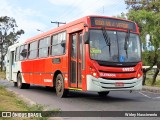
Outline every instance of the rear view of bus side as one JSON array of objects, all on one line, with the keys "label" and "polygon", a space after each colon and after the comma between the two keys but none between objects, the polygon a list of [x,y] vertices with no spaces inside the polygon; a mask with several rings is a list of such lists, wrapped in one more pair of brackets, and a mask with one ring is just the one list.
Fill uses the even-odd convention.
[{"label": "rear view of bus side", "polygon": [[59,97],[63,97],[67,95],[69,90],[93,91],[97,92],[101,96],[106,96],[110,91],[114,91],[127,90],[129,91],[142,89],[142,73],[141,50],[141,44],[139,36],[139,32],[137,24],[132,21],[109,17],[103,16],[87,16],[72,22],[49,31],[36,36],[32,38],[27,40],[23,43],[17,43],[9,47],[7,55],[7,68],[6,72],[7,76],[7,79],[14,82],[14,85],[21,89],[24,88],[28,88],[32,84],[53,87],[56,89],[56,93]]}]

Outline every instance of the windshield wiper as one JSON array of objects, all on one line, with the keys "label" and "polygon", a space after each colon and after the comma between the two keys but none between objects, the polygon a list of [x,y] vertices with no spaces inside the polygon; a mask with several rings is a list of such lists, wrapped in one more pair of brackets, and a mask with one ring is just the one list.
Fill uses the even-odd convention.
[{"label": "windshield wiper", "polygon": [[106,32],[105,28],[102,28],[103,38],[104,36],[105,41],[107,46],[109,46],[109,53],[111,57],[111,52],[110,48],[111,44],[110,39],[108,36],[107,32]]},{"label": "windshield wiper", "polygon": [[128,50],[127,52],[128,48],[129,40],[130,35],[130,31],[129,28],[126,34],[124,46],[124,50],[126,51],[126,56],[128,59]]}]

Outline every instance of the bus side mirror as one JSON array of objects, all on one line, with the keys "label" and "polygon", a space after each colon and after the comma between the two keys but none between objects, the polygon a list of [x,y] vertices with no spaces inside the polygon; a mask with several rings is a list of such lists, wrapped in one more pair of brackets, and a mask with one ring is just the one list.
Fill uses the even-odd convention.
[{"label": "bus side mirror", "polygon": [[65,43],[66,45],[65,40],[62,40],[61,42],[61,46],[64,47],[65,47]]},{"label": "bus side mirror", "polygon": [[89,32],[85,32],[83,37],[84,41],[85,44],[89,44]]},{"label": "bus side mirror", "polygon": [[27,55],[27,49],[23,49],[21,53],[19,54],[23,57],[26,57]]}]

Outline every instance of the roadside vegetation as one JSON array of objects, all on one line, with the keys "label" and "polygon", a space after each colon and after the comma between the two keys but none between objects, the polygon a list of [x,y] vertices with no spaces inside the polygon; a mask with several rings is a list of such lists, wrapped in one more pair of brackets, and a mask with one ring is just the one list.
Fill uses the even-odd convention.
[{"label": "roadside vegetation", "polygon": [[[153,86],[151,85],[152,83],[152,79],[151,78],[147,78],[146,81],[146,86]],[[160,87],[160,77],[156,82],[154,86],[156,87]]]},{"label": "roadside vegetation", "polygon": [[152,70],[148,72],[146,76],[146,83],[144,83],[148,86],[151,86],[160,87],[160,73],[158,74],[156,80],[155,85],[152,85],[152,81],[154,74],[154,70]]},{"label": "roadside vegetation", "polygon": [[0,72],[0,77],[3,81],[4,80],[6,79],[6,75],[4,71]]},{"label": "roadside vegetation", "polygon": [[[43,111],[44,107],[43,109],[43,106],[39,105],[29,105],[22,100],[17,97],[13,92],[7,91],[5,87],[1,86],[0,87],[0,102],[1,100],[0,107],[0,111],[31,111],[29,112],[34,111]],[[2,120],[13,120],[11,119],[20,120],[31,120],[29,119],[36,120],[47,120],[47,118],[2,118]]]},{"label": "roadside vegetation", "polygon": [[[23,100],[18,97],[17,96],[16,94],[10,91],[6,90],[6,88],[5,87],[0,85],[0,111],[31,111],[29,112],[34,111],[43,111],[44,109],[45,108],[41,105],[35,104],[37,105],[29,105],[23,101]],[[0,118],[3,120],[28,120],[32,119],[30,120],[46,120],[49,118]],[[5,72],[0,72],[0,80],[4,80],[6,78],[5,76]]]},{"label": "roadside vegetation", "polygon": [[146,85],[147,83],[147,78],[146,80],[149,71],[152,70],[153,66],[157,66],[157,67],[154,72],[152,79],[151,77],[152,81],[151,83],[154,87],[158,82],[158,77],[157,79],[160,69],[160,41],[159,43],[160,37],[160,0],[134,0],[134,2],[130,0],[125,0],[125,3],[127,7],[128,11],[129,12],[125,14],[125,13],[122,14],[118,17],[126,18],[130,20],[134,21],[138,24],[140,32],[140,36],[143,46],[143,50],[142,57],[143,65],[147,66],[151,66],[148,68],[144,68],[143,71],[144,76],[143,77],[143,85]]}]

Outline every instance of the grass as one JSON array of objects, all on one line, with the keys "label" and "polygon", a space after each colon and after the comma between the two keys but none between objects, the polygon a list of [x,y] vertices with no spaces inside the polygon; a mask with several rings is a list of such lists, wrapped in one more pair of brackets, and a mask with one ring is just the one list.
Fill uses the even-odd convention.
[{"label": "grass", "polygon": [[[25,111],[29,112],[36,111],[44,111],[44,107],[46,107],[38,104],[34,105],[29,105],[26,103],[21,99],[13,92],[6,90],[6,88],[5,87],[0,85],[0,111],[23,111],[21,112]],[[43,117],[39,118],[1,118],[1,120],[46,120],[49,118],[47,117]],[[0,72],[0,80],[4,80],[6,77],[5,72]],[[54,110],[50,110],[48,111],[59,112],[60,110],[60,109],[56,109]]]},{"label": "grass", "polygon": [[0,78],[4,80],[5,78],[6,80],[6,74],[3,70],[3,72],[0,72]]},{"label": "grass", "polygon": [[[5,87],[1,86],[0,87],[0,102],[1,100],[0,107],[0,111],[43,111],[44,107],[43,109],[43,106],[39,105],[35,105],[29,106],[22,100],[17,97],[14,93],[6,90]],[[47,118],[15,118],[15,120],[31,120],[29,119],[36,120],[47,120]],[[11,120],[14,118],[7,118],[7,120]],[[6,120],[6,118],[2,118],[2,120]]]},{"label": "grass", "polygon": [[[148,86],[152,86],[151,83],[152,85],[152,78],[146,78],[146,85]],[[154,86],[156,87],[160,87],[160,79],[157,79],[155,85]]]},{"label": "grass", "polygon": [[[29,105],[26,103],[21,99],[17,97],[14,93],[15,92],[7,91],[5,87],[1,86],[0,87],[0,111],[29,111],[27,112],[36,111],[42,111],[44,110],[44,106],[38,104],[34,105]],[[3,120],[28,120],[32,119],[30,120],[46,120],[49,118],[45,117],[47,118],[0,118]],[[0,81],[1,80],[7,79],[6,78],[5,72],[0,72],[0,79],[1,77]]]},{"label": "grass", "polygon": [[[152,70],[147,72],[146,80],[146,84],[147,86],[151,86],[154,73],[154,71]],[[160,71],[158,75],[157,74],[156,82],[154,86],[156,87],[160,87]]]},{"label": "grass", "polygon": [[14,92],[8,91],[4,88],[6,87],[0,86],[0,98],[1,102],[0,107],[0,111],[43,111],[44,107],[43,106],[38,104],[34,105],[30,106],[32,105],[29,105],[22,100],[17,97]]}]

